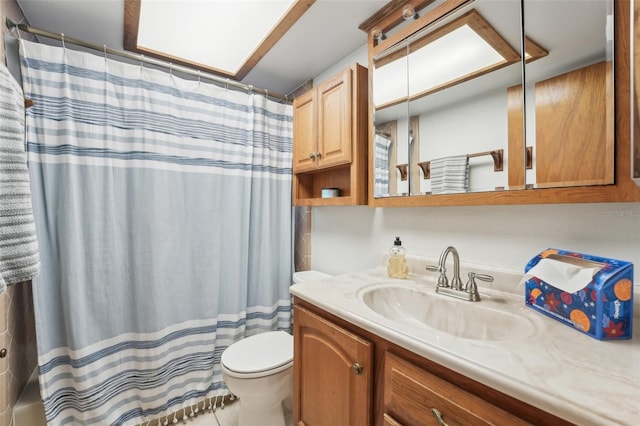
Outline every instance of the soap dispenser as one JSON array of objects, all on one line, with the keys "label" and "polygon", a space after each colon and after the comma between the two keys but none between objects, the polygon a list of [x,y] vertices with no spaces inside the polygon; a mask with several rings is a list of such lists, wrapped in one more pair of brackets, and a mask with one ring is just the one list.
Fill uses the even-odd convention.
[{"label": "soap dispenser", "polygon": [[387,273],[390,278],[395,278],[406,279],[408,276],[408,266],[406,260],[406,249],[402,245],[400,237],[396,237],[394,244],[390,249],[388,263]]}]

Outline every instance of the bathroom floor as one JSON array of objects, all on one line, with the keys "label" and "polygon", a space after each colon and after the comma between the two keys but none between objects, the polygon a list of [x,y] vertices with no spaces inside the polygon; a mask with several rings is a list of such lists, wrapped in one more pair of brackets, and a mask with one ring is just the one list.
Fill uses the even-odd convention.
[{"label": "bathroom floor", "polygon": [[237,426],[238,422],[238,403],[232,403],[226,405],[223,409],[219,408],[214,412],[207,412],[192,418],[185,422],[180,422],[177,424],[183,424],[189,426]]},{"label": "bathroom floor", "polygon": [[[178,422],[178,425],[182,424],[188,426],[238,426],[238,410],[239,404],[236,402],[228,404],[222,409],[218,408],[214,413],[207,412],[192,418],[185,422]],[[290,412],[285,412],[285,417],[288,425],[292,425],[292,416]]]}]

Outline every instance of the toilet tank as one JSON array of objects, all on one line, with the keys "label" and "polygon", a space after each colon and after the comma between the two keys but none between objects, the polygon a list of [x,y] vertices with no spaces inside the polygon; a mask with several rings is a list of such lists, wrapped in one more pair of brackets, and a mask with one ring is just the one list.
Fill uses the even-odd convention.
[{"label": "toilet tank", "polygon": [[331,275],[321,272],[313,270],[306,271],[293,272],[293,283],[296,284],[313,281],[319,280],[325,278],[330,277]]}]

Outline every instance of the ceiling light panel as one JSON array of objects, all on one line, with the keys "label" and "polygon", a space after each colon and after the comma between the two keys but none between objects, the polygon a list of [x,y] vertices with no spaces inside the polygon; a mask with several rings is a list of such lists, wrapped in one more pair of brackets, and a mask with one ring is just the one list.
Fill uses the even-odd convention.
[{"label": "ceiling light panel", "polygon": [[252,53],[293,4],[295,0],[236,0],[232,1],[206,0],[173,1],[167,0],[143,0],[141,4],[137,43],[139,47],[162,53],[234,74],[239,70]]}]

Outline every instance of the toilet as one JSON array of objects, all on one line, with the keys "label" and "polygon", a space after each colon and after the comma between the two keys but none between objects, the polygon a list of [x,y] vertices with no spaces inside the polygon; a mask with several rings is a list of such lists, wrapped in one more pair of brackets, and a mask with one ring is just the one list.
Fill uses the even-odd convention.
[{"label": "toilet", "polygon": [[[224,350],[221,359],[221,367],[224,381],[228,389],[239,398],[238,426],[285,426],[285,410],[290,411],[292,405],[293,371],[293,338],[289,333],[282,331],[270,331],[247,337],[232,344]],[[293,274],[293,280],[295,284],[322,279],[330,275],[316,271],[302,271]]]}]

